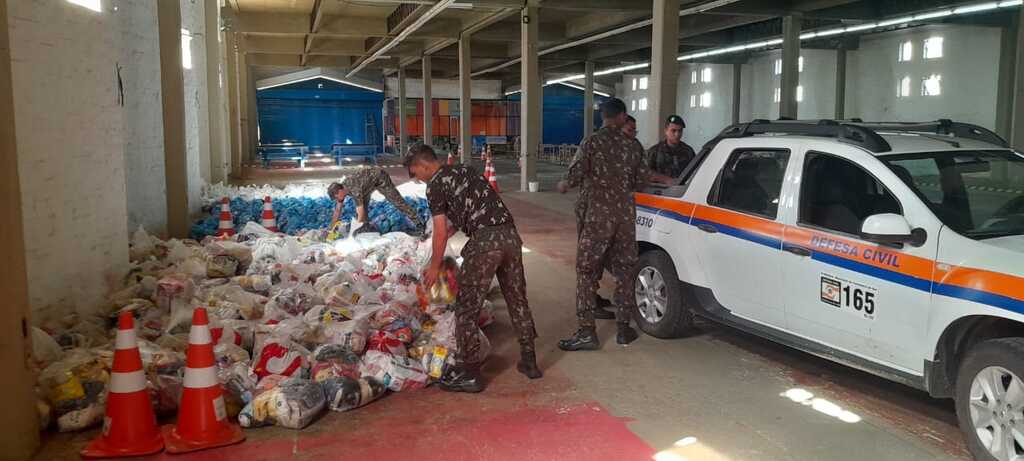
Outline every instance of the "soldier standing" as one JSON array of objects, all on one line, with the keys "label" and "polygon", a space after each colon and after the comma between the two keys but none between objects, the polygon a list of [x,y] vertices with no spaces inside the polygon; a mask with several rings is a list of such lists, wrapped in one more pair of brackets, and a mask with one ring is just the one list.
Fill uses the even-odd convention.
[{"label": "soldier standing", "polygon": [[616,279],[615,302],[617,307],[616,318],[618,326],[617,339],[618,344],[628,344],[637,338],[637,332],[630,327],[630,316],[635,307],[635,267],[638,262],[638,253],[635,238],[635,207],[633,192],[648,179],[670,184],[671,178],[648,171],[639,143],[621,131],[627,119],[625,104],[617,98],[611,98],[601,105],[601,113],[604,123],[603,127],[583,141],[564,181],[559,183],[559,190],[564,193],[570,187],[581,187],[576,207],[577,215],[581,217],[577,251],[577,313],[579,328],[575,334],[559,343],[559,348],[569,351],[598,349],[600,345],[596,334],[594,316],[597,283],[606,265]]},{"label": "soldier standing", "polygon": [[647,152],[647,163],[649,168],[656,172],[676,179],[696,156],[693,149],[681,140],[685,123],[679,115],[671,115],[666,119],[665,134],[665,139],[650,148]]},{"label": "soldier standing", "polygon": [[[411,176],[427,184],[427,197],[433,217],[432,254],[430,264],[423,277],[424,286],[431,287],[437,279],[448,238],[458,229],[470,237],[462,251],[463,263],[456,277],[459,288],[454,308],[456,319],[456,366],[451,368],[439,382],[443,390],[458,392],[480,392],[485,387],[478,371],[481,363],[477,362],[480,345],[477,322],[479,314],[492,280],[496,275],[520,344],[521,358],[516,369],[531,379],[541,378],[542,373],[536,364],[534,341],[537,335],[526,296],[525,279],[522,257],[522,243],[511,214],[498,195],[480,174],[462,165],[450,166],[440,164],[432,148],[422,145],[412,148],[405,162]],[[454,224],[454,228],[448,229],[448,219]]]},{"label": "soldier standing", "polygon": [[[425,224],[410,205],[406,202],[398,191],[390,177],[383,169],[376,167],[361,168],[352,174],[346,176],[342,182],[329,184],[328,194],[336,203],[331,222],[331,228],[337,223],[341,215],[345,197],[351,195],[356,205],[356,223],[367,223],[367,211],[371,195],[375,191],[379,191],[385,198],[408,218],[416,226],[416,232],[422,233],[425,228]],[[367,225],[364,229],[369,230]]]}]

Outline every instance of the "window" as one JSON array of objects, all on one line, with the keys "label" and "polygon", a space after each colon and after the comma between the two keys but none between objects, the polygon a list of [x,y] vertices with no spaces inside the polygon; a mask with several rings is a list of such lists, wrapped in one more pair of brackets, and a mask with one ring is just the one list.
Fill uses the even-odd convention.
[{"label": "window", "polygon": [[647,98],[641,98],[639,101],[639,110],[642,111],[646,111],[648,107],[648,102]]},{"label": "window", "polygon": [[1024,234],[1024,158],[1010,151],[977,151],[933,152],[880,157],[893,172],[916,193],[942,222],[958,233],[972,239],[979,240]]},{"label": "window", "polygon": [[708,83],[712,81],[712,70],[710,67],[706,67],[702,70],[701,75],[701,82],[706,83]]},{"label": "window", "polygon": [[943,37],[934,37],[925,39],[923,49],[923,59],[935,59],[943,57],[943,44],[944,40]]},{"label": "window", "polygon": [[904,76],[900,81],[898,85],[898,97],[903,98],[910,97],[911,93],[911,78],[908,76]]},{"label": "window", "polygon": [[700,97],[700,105],[702,108],[706,108],[711,107],[711,93],[709,92],[704,92]]},{"label": "window", "polygon": [[[774,75],[782,75],[782,59],[780,58],[775,60],[774,65]],[[800,56],[798,59],[798,72],[802,73],[804,69],[804,57]]]},{"label": "window", "polygon": [[695,94],[691,94],[690,97],[690,108],[694,108],[697,107],[698,103],[698,96]]},{"label": "window", "polygon": [[183,68],[188,69],[192,69],[192,62],[191,43],[192,37],[190,33],[187,29],[181,29],[182,64]]},{"label": "window", "polygon": [[773,103],[777,103],[781,102],[781,88],[777,87],[774,90],[773,99]]},{"label": "window", "polygon": [[802,102],[804,98],[804,93],[802,85],[798,85],[796,93],[796,98],[797,102]]},{"label": "window", "polygon": [[638,87],[638,82],[637,78],[633,78],[632,81],[632,89],[633,91],[637,91]]},{"label": "window", "polygon": [[633,112],[637,111],[636,110],[637,102],[636,100],[631,100],[631,107],[630,111]]},{"label": "window", "polygon": [[691,84],[696,84],[698,81],[698,73],[695,69],[691,74]]},{"label": "window", "polygon": [[898,62],[907,62],[913,59],[913,41],[907,41],[900,44],[899,49]]},{"label": "window", "polygon": [[648,87],[648,77],[641,77],[639,81],[639,89],[642,90],[646,90]]},{"label": "window", "polygon": [[798,72],[801,73],[803,72],[804,68],[804,57],[802,56],[800,56],[798,60]]},{"label": "window", "polygon": [[870,216],[883,213],[902,214],[902,207],[892,193],[873,176],[863,169],[850,161],[824,153],[808,152],[805,161],[800,192],[799,223],[805,225],[859,237],[863,221]]},{"label": "window", "polygon": [[941,95],[941,75],[933,74],[932,76],[926,77],[922,80],[921,92],[922,96],[937,96]]},{"label": "window", "polygon": [[733,152],[723,168],[709,197],[709,201],[712,205],[773,219],[777,216],[780,193],[790,153],[786,150],[739,150]]},{"label": "window", "polygon": [[96,12],[102,12],[102,4],[101,0],[68,0],[70,3],[78,5],[89,9]]}]

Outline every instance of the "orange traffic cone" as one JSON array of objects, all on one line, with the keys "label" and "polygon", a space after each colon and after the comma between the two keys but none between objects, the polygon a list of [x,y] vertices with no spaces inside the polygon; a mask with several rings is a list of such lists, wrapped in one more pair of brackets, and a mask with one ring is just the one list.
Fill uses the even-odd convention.
[{"label": "orange traffic cone", "polygon": [[182,395],[179,407],[177,426],[168,425],[163,427],[163,433],[168,453],[182,453],[223,446],[238,443],[245,439],[239,425],[228,423],[222,387],[216,375],[212,339],[207,314],[204,308],[198,307],[194,309],[187,353]]},{"label": "orange traffic cone", "polygon": [[131,312],[122,312],[119,317],[119,326],[115,342],[115,350],[102,433],[80,452],[83,457],[96,458],[121,457],[146,455],[160,452],[164,447],[164,442],[158,429],[144,374]]},{"label": "orange traffic cone", "polygon": [[265,195],[263,208],[261,225],[265,228],[275,233],[279,231],[276,222],[276,220],[272,206],[272,202],[271,197]]},{"label": "orange traffic cone", "polygon": [[485,173],[484,175],[488,182],[495,192],[501,193],[496,179],[496,173],[492,161],[488,159],[485,166]]},{"label": "orange traffic cone", "polygon": [[230,209],[230,202],[228,198],[224,196],[221,206],[219,226],[216,235],[218,237],[229,237],[235,234],[232,215]]}]

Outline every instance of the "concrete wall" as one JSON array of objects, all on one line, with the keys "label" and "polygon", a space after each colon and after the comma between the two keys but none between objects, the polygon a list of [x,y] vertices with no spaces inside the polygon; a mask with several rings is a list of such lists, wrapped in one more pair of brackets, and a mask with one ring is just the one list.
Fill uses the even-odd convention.
[{"label": "concrete wall", "polygon": [[[471,98],[476,99],[504,99],[500,80],[471,80]],[[458,99],[460,95],[459,79],[440,79],[434,78],[432,82],[432,98],[437,99]],[[423,98],[422,80],[406,78],[406,98]],[[386,95],[397,98],[398,92],[397,78],[392,77],[386,79]]]},{"label": "concrete wall", "polygon": [[[656,116],[651,98],[651,85],[649,80],[647,89],[643,89],[639,83],[641,79],[649,76],[645,74],[625,74],[622,81],[621,91],[617,89],[616,93],[620,99],[624,101],[628,113],[636,118],[638,127],[638,139],[645,148],[657,143],[662,135],[661,121],[655,120]],[[641,100],[647,99],[647,110],[642,109]],[[638,82],[637,89],[633,89],[632,83],[635,78]],[[651,126],[657,127],[656,129],[648,130]]]},{"label": "concrete wall", "polygon": [[189,34],[183,33],[183,60],[185,56],[185,46],[187,42],[190,59],[190,67],[185,67],[189,62],[183,62],[183,68],[185,103],[185,129],[188,172],[188,200],[190,212],[194,214],[200,211],[202,186],[210,181],[210,149],[209,102],[207,76],[205,9],[202,1],[181,1],[181,28]]},{"label": "concrete wall", "polygon": [[104,0],[102,13],[61,1],[18,1],[8,5],[17,144],[30,301],[33,311],[53,307],[63,314],[87,311],[101,304],[113,281],[121,278],[128,266],[124,133],[115,68],[120,58],[121,33],[110,3]]},{"label": "concrete wall", "polygon": [[[1000,29],[991,27],[945,25],[924,27],[864,36],[859,50],[848,51],[846,117],[877,121],[915,121],[951,118],[995,129],[1000,46]],[[688,126],[683,138],[697,149],[731,122],[732,80],[731,65],[682,64],[680,72],[676,112],[683,116]],[[800,75],[800,84],[803,88],[803,99],[799,106],[799,118],[804,119],[834,118],[835,112],[836,51],[805,49],[801,53],[804,59],[804,68]],[[762,118],[775,120],[778,116],[778,104],[774,102],[774,90],[780,86],[780,78],[773,70],[775,60],[781,57],[781,51],[775,50],[756,55],[743,65],[740,101],[740,122]],[[646,75],[626,74],[617,86],[617,92],[630,109],[632,100],[649,96],[646,90],[632,90],[632,80]],[[921,58],[923,39],[934,36],[944,36],[944,58],[931,60]],[[921,96],[921,78],[933,74],[942,74],[942,96]],[[915,59],[906,63],[897,62],[899,44],[908,40],[914,41]],[[711,93],[712,103],[710,108],[690,108],[690,94],[699,94],[706,91]],[[713,82],[692,84],[692,69],[712,68]],[[904,76],[911,76],[911,97],[897,98],[897,83]],[[632,113],[640,124],[653,123],[650,111],[642,111],[638,108]],[[646,147],[658,141],[657,136],[646,135],[642,127],[640,140]]]},{"label": "concrete wall", "polygon": [[112,14],[120,27],[121,51],[119,62],[124,94],[123,117],[123,143],[125,155],[125,176],[127,192],[128,228],[131,232],[141,225],[151,232],[165,235],[167,227],[167,212],[161,101],[159,48],[156,9],[156,0],[119,1],[118,10]]}]

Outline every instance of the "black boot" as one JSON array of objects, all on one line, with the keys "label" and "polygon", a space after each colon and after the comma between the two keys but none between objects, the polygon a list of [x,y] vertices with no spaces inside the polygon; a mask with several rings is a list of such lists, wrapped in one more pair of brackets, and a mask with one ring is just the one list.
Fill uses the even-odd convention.
[{"label": "black boot", "polygon": [[615,313],[607,308],[612,307],[612,304],[609,300],[598,295],[596,297],[596,306],[593,312],[595,319],[610,320],[615,319]]},{"label": "black boot", "polygon": [[567,351],[590,350],[596,350],[600,348],[600,343],[596,335],[594,328],[581,328],[569,338],[559,341],[558,346],[561,350]]},{"label": "black boot", "polygon": [[517,364],[517,370],[526,376],[531,379],[536,379],[541,378],[543,374],[536,363],[536,354],[532,351],[523,351],[521,354],[521,359]]},{"label": "black boot", "polygon": [[622,345],[626,345],[638,339],[638,333],[634,329],[630,327],[628,323],[620,323],[618,326],[618,331],[616,339],[618,344]]},{"label": "black boot", "polygon": [[474,368],[459,366],[455,366],[448,370],[439,382],[441,388],[446,391],[453,392],[457,392],[478,393],[484,390],[484,384],[482,378],[479,373],[478,369]]}]

